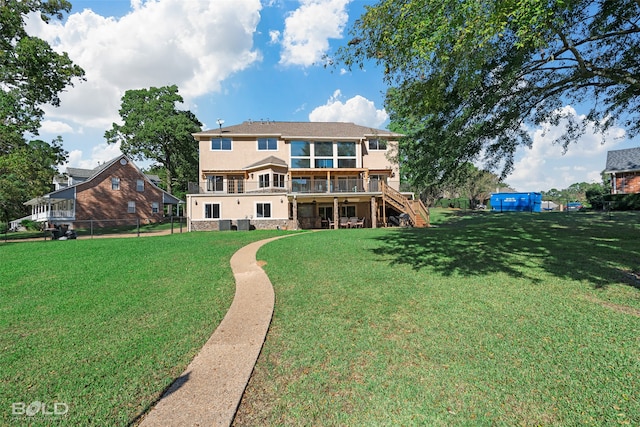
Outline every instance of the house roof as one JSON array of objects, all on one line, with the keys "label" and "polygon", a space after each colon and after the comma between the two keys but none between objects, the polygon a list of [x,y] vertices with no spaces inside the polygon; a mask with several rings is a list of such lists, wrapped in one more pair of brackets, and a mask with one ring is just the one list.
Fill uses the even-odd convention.
[{"label": "house roof", "polygon": [[640,170],[640,146],[635,148],[625,149],[608,151],[606,165],[604,173],[624,172]]},{"label": "house roof", "polygon": [[67,167],[66,172],[67,175],[73,177],[84,178],[88,178],[92,176],[94,172],[94,169],[85,169],[79,168]]},{"label": "house roof", "polygon": [[278,166],[287,167],[287,163],[283,160],[274,156],[270,156],[266,158],[245,167],[244,169],[249,170],[258,168],[271,165],[274,166]]},{"label": "house roof", "polygon": [[246,121],[241,124],[195,133],[194,137],[207,137],[216,136],[231,137],[235,136],[278,137],[285,139],[326,138],[335,138],[358,139],[382,137],[387,138],[397,138],[402,136],[401,134],[346,122],[287,122],[265,121]]}]

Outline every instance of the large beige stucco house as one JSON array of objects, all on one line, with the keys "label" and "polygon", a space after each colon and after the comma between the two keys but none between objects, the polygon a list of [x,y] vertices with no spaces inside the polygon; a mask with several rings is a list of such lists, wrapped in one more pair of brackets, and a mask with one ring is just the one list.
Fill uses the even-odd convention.
[{"label": "large beige stucco house", "polygon": [[399,167],[391,159],[401,134],[343,122],[294,122],[248,121],[241,124],[195,133],[194,137],[199,143],[199,183],[193,185],[187,197],[186,206],[190,230],[222,230],[236,227],[240,229],[301,228],[375,227],[387,225],[389,219],[400,217],[409,225],[424,226],[428,220],[426,209],[408,193],[400,193]]}]

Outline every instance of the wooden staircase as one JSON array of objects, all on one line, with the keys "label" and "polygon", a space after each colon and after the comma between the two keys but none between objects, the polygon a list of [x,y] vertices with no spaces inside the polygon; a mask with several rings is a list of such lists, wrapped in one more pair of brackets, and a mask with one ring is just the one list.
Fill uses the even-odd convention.
[{"label": "wooden staircase", "polygon": [[396,190],[390,187],[386,183],[382,182],[381,183],[383,202],[389,204],[398,211],[409,215],[411,225],[415,227],[430,227],[429,217],[429,213],[427,209],[424,205],[421,200],[410,200],[406,197]]}]

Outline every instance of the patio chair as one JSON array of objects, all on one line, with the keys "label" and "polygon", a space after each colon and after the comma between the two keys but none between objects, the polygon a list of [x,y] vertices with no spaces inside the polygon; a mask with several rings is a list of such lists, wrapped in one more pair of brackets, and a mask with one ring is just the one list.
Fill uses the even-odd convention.
[{"label": "patio chair", "polygon": [[349,219],[346,217],[340,217],[339,222],[339,227],[341,228],[345,228],[349,227]]},{"label": "patio chair", "polygon": [[356,217],[351,217],[350,219],[349,217],[348,224],[349,228],[356,228],[357,226],[358,218]]},{"label": "patio chair", "polygon": [[356,227],[359,228],[363,228],[364,226],[365,218],[363,217],[362,219],[358,218],[356,223]]}]

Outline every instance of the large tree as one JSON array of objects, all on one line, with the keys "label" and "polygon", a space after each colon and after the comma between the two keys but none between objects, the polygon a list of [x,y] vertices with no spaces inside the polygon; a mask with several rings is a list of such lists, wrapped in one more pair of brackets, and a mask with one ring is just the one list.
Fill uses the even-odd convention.
[{"label": "large tree", "polygon": [[48,144],[40,140],[28,142],[26,135],[37,135],[44,114],[43,105],[48,104],[56,106],[60,104],[59,94],[77,78],[83,79],[84,71],[70,60],[67,54],[55,52],[48,43],[39,38],[28,35],[25,29],[25,20],[28,14],[37,13],[46,22],[53,18],[61,18],[63,13],[71,10],[71,3],[63,0],[0,0],[0,176],[0,207],[5,217],[18,216],[24,213],[23,202],[47,189],[58,166],[67,158],[59,139]]},{"label": "large tree", "polygon": [[463,163],[485,157],[487,165],[501,168],[503,176],[512,170],[515,148],[532,143],[527,127],[547,122],[557,124],[566,119],[565,133],[556,141],[566,148],[569,143],[579,141],[587,123],[566,115],[562,107],[569,103],[578,103],[589,107],[587,118],[602,133],[616,123],[625,127],[631,137],[640,133],[640,22],[640,0],[510,0],[491,2],[480,0],[383,0],[368,9],[352,29],[353,39],[341,50],[340,59],[353,66],[372,59],[384,66],[386,79],[389,84],[386,105],[396,129],[408,135],[400,159],[415,162],[413,170],[422,170],[422,182],[440,179]]},{"label": "large tree", "polygon": [[183,98],[179,95],[177,85],[172,85],[158,88],[152,87],[148,89],[128,90],[122,98],[120,113],[123,122],[122,126],[114,123],[111,130],[105,131],[105,137],[109,143],[119,143],[122,152],[136,160],[151,160],[165,168],[166,188],[171,194],[175,179],[181,188],[186,188],[188,181],[197,181],[198,161],[198,145],[191,133],[201,131],[202,123],[189,111],[177,110],[177,104],[183,103]]}]

